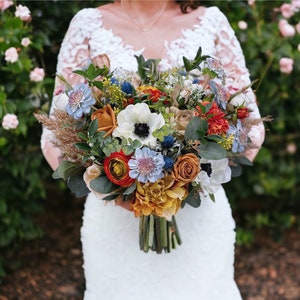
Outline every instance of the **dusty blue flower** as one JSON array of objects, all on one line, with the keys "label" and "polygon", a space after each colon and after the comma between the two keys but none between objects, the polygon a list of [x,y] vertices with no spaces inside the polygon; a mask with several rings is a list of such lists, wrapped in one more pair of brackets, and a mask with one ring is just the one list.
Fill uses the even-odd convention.
[{"label": "dusty blue flower", "polygon": [[128,95],[132,95],[133,93],[133,88],[131,84],[128,82],[126,81],[121,84],[121,89],[124,93]]},{"label": "dusty blue flower", "polygon": [[165,163],[164,168],[167,169],[172,169],[174,166],[174,160],[171,158],[167,156],[164,156],[164,161]]},{"label": "dusty blue flower", "polygon": [[165,148],[169,148],[173,147],[175,141],[173,136],[169,135],[167,136],[165,136],[163,141],[162,143],[162,147]]},{"label": "dusty blue flower", "polygon": [[234,137],[233,143],[232,146],[232,152],[235,153],[239,153],[244,151],[245,149],[245,145],[247,141],[247,138],[246,133],[244,129],[240,120],[238,120],[236,126],[232,125],[232,123],[229,127],[229,129],[227,132],[227,136],[233,135]]},{"label": "dusty blue flower", "polygon": [[72,90],[68,92],[68,96],[69,98],[68,103],[66,107],[66,110],[69,116],[71,116],[75,119],[79,119],[84,115],[82,114],[87,114],[91,111],[91,107],[96,101],[92,97],[91,91],[88,85],[86,84],[77,84]]},{"label": "dusty blue flower", "polygon": [[226,110],[226,105],[228,98],[227,92],[226,92],[225,88],[220,85],[214,81],[210,79],[209,84],[211,89],[214,95],[214,99],[218,105],[218,106],[224,110]]},{"label": "dusty blue flower", "polygon": [[164,176],[163,172],[163,168],[165,164],[163,155],[158,152],[154,151],[147,147],[140,149],[136,149],[133,157],[129,160],[128,165],[130,169],[129,174],[130,178],[136,178],[140,182],[144,183],[149,182],[153,183]]}]

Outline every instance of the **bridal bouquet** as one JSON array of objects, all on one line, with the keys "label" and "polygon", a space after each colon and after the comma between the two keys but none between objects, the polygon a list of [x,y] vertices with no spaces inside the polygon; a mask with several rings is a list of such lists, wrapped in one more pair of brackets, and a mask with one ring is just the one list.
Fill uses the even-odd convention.
[{"label": "bridal bouquet", "polygon": [[127,203],[135,216],[140,218],[139,242],[141,250],[146,252],[150,249],[158,253],[169,252],[181,242],[175,219],[176,212],[187,204],[198,208],[201,202],[200,194],[214,199],[214,194],[221,185],[241,173],[241,164],[252,165],[242,154],[251,144],[248,134],[252,126],[261,120],[250,120],[248,108],[245,99],[248,87],[239,90],[226,86],[226,74],[219,61],[209,56],[203,56],[200,48],[194,60],[183,59],[183,67],[163,72],[158,71],[158,60],[145,60],[143,56],[136,57],[138,65],[138,72],[129,72],[121,68],[112,71],[108,68],[109,63],[100,65],[94,62],[88,62],[81,69],[73,72],[83,78],[80,84],[72,86],[63,77],[59,77],[63,84],[63,88],[56,92],[56,97],[64,97],[66,104],[65,109],[55,109],[49,117],[42,113],[35,114],[39,121],[54,134],[53,143],[61,150],[61,162],[53,177],[65,179],[69,188],[79,197],[91,192],[103,200]]}]

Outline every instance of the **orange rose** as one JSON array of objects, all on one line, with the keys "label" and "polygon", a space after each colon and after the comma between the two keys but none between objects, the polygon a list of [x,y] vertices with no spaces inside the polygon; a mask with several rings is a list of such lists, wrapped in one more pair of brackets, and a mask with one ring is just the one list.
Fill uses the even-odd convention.
[{"label": "orange rose", "polygon": [[200,165],[200,161],[198,157],[194,154],[192,153],[188,153],[179,157],[174,165],[172,173],[172,177],[178,181],[188,183],[193,181],[201,170]]},{"label": "orange rose", "polygon": [[113,110],[109,104],[108,104],[103,107],[104,108],[99,109],[96,111],[91,115],[91,119],[93,120],[97,119],[98,121],[98,131],[105,131],[106,133],[104,137],[105,137],[112,134],[113,130],[117,127],[116,122],[116,118]]}]

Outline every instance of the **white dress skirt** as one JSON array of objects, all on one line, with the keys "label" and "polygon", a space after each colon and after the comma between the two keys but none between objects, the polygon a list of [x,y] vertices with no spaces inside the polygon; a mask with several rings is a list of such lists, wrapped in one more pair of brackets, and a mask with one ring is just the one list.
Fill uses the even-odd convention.
[{"label": "white dress skirt", "polygon": [[[110,203],[108,205],[91,194],[86,199],[81,233],[84,261],[84,270],[86,282],[85,300],[194,300],[240,300],[241,296],[234,280],[234,259],[235,225],[229,203],[223,189],[222,187],[215,195],[215,203],[208,198],[203,199],[200,207],[196,209],[186,205],[184,209],[179,211],[176,218],[183,244],[169,253],[156,254],[152,252],[144,253],[139,248],[139,220],[132,213]],[[229,83],[238,88],[244,87],[250,83],[249,75],[241,48],[225,16],[216,7],[206,8],[205,14],[199,17],[198,22],[192,28],[182,30],[182,38],[167,42],[160,66],[164,70],[182,64],[182,56],[193,59],[199,47],[202,47],[203,54],[214,56],[221,60],[226,70],[228,77],[233,79]],[[101,9],[92,8],[80,10],[74,17],[65,36],[58,58],[57,73],[61,74],[74,84],[76,77],[71,72],[83,61],[105,53],[109,57],[112,70],[121,67],[134,72],[138,67],[134,56],[142,54],[144,49],[136,50],[103,24]],[[247,97],[254,118],[260,117],[254,95],[250,92]],[[263,141],[262,127],[253,128],[252,141],[259,146]],[[52,135],[45,129],[42,139],[42,147],[47,147]],[[66,105],[54,96],[52,109]],[[59,89],[58,81],[55,89]]]}]

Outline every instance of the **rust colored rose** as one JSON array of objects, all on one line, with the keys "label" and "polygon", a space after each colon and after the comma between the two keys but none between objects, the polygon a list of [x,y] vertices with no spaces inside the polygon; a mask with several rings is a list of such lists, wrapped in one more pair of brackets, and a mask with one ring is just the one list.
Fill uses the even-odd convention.
[{"label": "rust colored rose", "polygon": [[132,156],[127,156],[122,152],[115,152],[110,155],[110,156],[105,158],[104,161],[104,171],[109,180],[115,184],[124,187],[128,187],[133,184],[133,182],[136,180],[129,177],[129,169],[128,162],[131,157]]},{"label": "rust colored rose", "polygon": [[98,121],[98,131],[102,131],[106,132],[105,137],[112,134],[113,130],[117,127],[115,114],[113,110],[109,104],[108,104],[103,107],[104,108],[99,109],[96,111],[91,115],[91,119],[93,120],[97,119]]},{"label": "rust colored rose", "polygon": [[201,170],[200,165],[200,161],[198,157],[194,154],[193,153],[189,153],[178,157],[177,161],[175,162],[174,167],[172,173],[172,177],[178,181],[188,183],[193,181]]},{"label": "rust colored rose", "polygon": [[167,113],[169,113],[173,114],[175,123],[175,129],[177,130],[178,134],[184,136],[184,134],[186,127],[190,121],[195,115],[193,111],[191,110],[181,110],[176,107],[173,106],[168,109],[167,108]]},{"label": "rust colored rose", "polygon": [[153,183],[148,182],[146,183],[137,182],[137,188],[135,196],[135,199],[131,205],[136,217],[137,216],[140,216],[153,214],[161,217],[165,217],[169,220],[173,214],[174,216],[178,210],[181,206],[181,202],[186,198],[188,194],[188,190],[187,185],[181,185],[172,178],[172,176],[168,175],[161,179],[160,179]]}]

